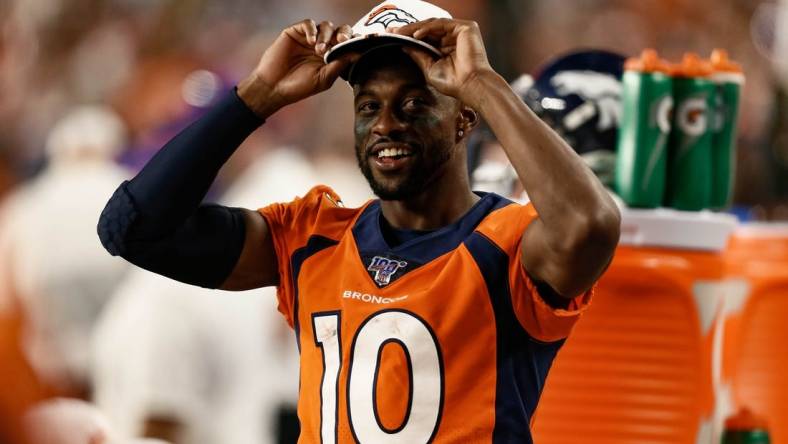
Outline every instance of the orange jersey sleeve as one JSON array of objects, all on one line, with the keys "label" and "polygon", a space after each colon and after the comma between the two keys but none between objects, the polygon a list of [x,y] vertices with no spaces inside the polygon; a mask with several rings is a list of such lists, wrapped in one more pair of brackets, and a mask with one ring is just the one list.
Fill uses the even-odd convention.
[{"label": "orange jersey sleeve", "polygon": [[527,272],[521,258],[522,235],[530,223],[538,216],[532,203],[525,206],[510,205],[493,213],[478,231],[487,237],[506,253],[509,258],[509,279],[514,311],[520,323],[530,336],[539,341],[551,342],[566,338],[582,313],[590,303],[593,288],[584,294],[574,298],[566,309],[552,307],[545,302]]},{"label": "orange jersey sleeve", "polygon": [[276,253],[278,266],[279,282],[277,289],[278,309],[285,317],[290,326],[294,327],[294,305],[296,289],[293,279],[293,257],[298,251],[307,247],[311,239],[324,240],[335,240],[339,237],[349,221],[357,211],[343,208],[341,200],[331,188],[321,185],[314,187],[302,197],[299,197],[288,203],[275,203],[259,209],[268,226]]}]

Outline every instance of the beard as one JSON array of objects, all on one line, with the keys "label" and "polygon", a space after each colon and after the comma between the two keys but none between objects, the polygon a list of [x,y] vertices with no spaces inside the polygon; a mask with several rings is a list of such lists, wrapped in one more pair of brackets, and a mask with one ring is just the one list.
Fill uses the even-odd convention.
[{"label": "beard", "polygon": [[451,150],[449,146],[440,146],[435,149],[432,156],[425,156],[425,149],[413,154],[414,158],[412,165],[409,169],[406,177],[392,187],[382,183],[375,178],[366,151],[357,147],[355,151],[359,168],[369,184],[374,194],[382,200],[406,200],[418,196],[440,175],[444,167],[451,157]]}]

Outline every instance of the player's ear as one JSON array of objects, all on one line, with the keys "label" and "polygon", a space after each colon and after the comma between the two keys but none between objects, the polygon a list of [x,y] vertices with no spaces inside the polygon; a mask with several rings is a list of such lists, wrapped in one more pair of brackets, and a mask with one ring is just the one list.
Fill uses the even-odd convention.
[{"label": "player's ear", "polygon": [[458,135],[460,139],[465,135],[469,134],[479,123],[479,115],[474,109],[465,105],[461,104],[458,116]]}]

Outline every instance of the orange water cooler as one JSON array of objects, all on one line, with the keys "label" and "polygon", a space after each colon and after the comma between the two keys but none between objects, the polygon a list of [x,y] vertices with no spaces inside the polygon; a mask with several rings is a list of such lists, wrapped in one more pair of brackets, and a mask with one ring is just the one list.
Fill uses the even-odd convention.
[{"label": "orange water cooler", "polygon": [[695,213],[658,209],[654,210],[623,210],[622,239],[611,266],[600,282],[593,302],[560,352],[547,381],[533,424],[535,442],[542,444],[626,443],[705,444],[718,443],[724,420],[715,407],[715,394],[719,385],[721,361],[721,334],[725,279],[724,251],[729,237],[737,224],[735,217],[707,212]]},{"label": "orange water cooler", "polygon": [[723,413],[728,415],[742,408],[748,409],[766,420],[772,444],[788,444],[788,224],[745,224],[735,231],[726,254],[727,261],[728,291],[726,297],[725,314],[723,375],[719,395]]}]

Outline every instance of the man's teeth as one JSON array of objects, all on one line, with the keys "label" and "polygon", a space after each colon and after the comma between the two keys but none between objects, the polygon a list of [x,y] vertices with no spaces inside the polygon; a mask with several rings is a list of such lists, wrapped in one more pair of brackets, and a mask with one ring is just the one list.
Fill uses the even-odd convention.
[{"label": "man's teeth", "polygon": [[378,151],[377,156],[379,158],[388,157],[401,156],[405,156],[410,154],[410,150],[405,149],[401,148],[386,148]]}]

